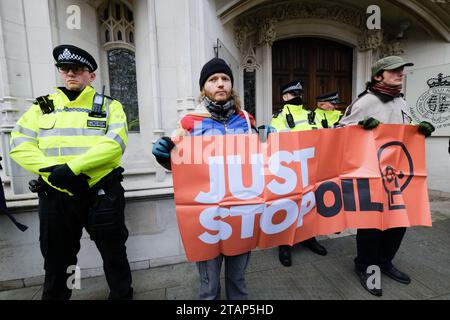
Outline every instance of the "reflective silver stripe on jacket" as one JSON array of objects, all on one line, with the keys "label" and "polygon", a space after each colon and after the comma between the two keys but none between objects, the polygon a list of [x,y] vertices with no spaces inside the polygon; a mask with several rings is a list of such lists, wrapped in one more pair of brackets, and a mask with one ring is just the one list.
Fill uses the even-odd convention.
[{"label": "reflective silver stripe on jacket", "polygon": [[46,156],[59,156],[59,148],[48,148],[46,149],[41,149],[41,150],[44,154]]},{"label": "reflective silver stripe on jacket", "polygon": [[113,132],[110,132],[105,136],[117,142],[120,146],[122,150],[122,153],[124,153],[126,146],[122,138],[117,134]]},{"label": "reflective silver stripe on jacket", "polygon": [[47,156],[64,156],[81,155],[87,152],[90,148],[88,147],[64,147],[60,148],[50,148],[42,149],[42,152]]},{"label": "reflective silver stripe on jacket", "polygon": [[13,130],[13,132],[17,132],[28,136],[33,138],[37,138],[37,132],[34,131],[30,129],[25,128],[18,124],[17,123]]},{"label": "reflective silver stripe on jacket", "polygon": [[85,153],[91,148],[89,147],[62,147],[64,148],[60,148],[61,156],[80,155]]},{"label": "reflective silver stripe on jacket", "polygon": [[23,143],[28,142],[36,143],[37,141],[37,140],[33,138],[21,137],[17,137],[12,140],[11,146],[11,150],[17,147]]},{"label": "reflective silver stripe on jacket", "polygon": [[[295,126],[296,126],[303,123],[308,123],[308,120],[299,120],[301,121],[296,121],[294,122]],[[283,119],[286,127],[290,128],[288,123],[287,122],[286,118]]]},{"label": "reflective silver stripe on jacket", "polygon": [[58,128],[54,129],[40,129],[39,132],[39,137],[60,136],[101,136],[105,134],[105,133],[104,129],[100,130],[101,129],[73,128]]},{"label": "reflective silver stripe on jacket", "polygon": [[308,120],[299,120],[301,121],[296,121],[295,124],[296,126],[303,123],[308,123]]},{"label": "reflective silver stripe on jacket", "polygon": [[125,123],[116,123],[108,125],[108,133],[111,130],[113,130],[121,128],[125,128],[127,135],[128,133],[128,131]]}]

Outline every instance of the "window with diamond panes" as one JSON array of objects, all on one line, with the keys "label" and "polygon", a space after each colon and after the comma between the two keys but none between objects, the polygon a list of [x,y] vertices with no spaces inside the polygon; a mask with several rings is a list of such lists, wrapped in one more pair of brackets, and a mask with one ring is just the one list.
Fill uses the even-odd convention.
[{"label": "window with diamond panes", "polygon": [[134,48],[134,19],[133,12],[124,2],[117,0],[110,0],[105,2],[99,11],[99,15],[101,26],[101,33],[104,46],[107,50],[110,88],[110,92],[111,96],[121,102],[124,107],[128,123],[128,128],[130,132],[136,132],[140,131],[137,92],[136,67]]},{"label": "window with diamond panes", "polygon": [[256,79],[256,75],[255,71],[251,71],[251,72],[245,70],[244,73],[244,102],[245,110],[251,114],[256,120],[255,97]]},{"label": "window with diamond panes", "polygon": [[134,53],[132,51],[125,49],[115,49],[108,51],[108,59],[110,86],[111,96],[121,102],[124,107],[127,118],[128,126],[129,131],[133,132],[139,131],[140,127],[139,124],[137,88],[136,74],[135,57]]}]

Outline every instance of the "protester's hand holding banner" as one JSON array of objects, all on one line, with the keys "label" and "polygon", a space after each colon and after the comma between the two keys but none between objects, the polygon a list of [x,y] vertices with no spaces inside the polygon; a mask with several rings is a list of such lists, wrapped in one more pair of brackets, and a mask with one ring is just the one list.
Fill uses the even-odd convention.
[{"label": "protester's hand holding banner", "polygon": [[392,125],[381,125],[376,129],[368,132],[357,126],[325,130],[316,130],[271,134],[266,143],[260,143],[257,135],[236,135],[185,137],[175,140],[176,147],[172,153],[172,164],[177,217],[180,231],[187,257],[191,261],[200,261],[213,258],[219,254],[236,255],[250,250],[256,247],[267,248],[283,244],[292,245],[313,236],[330,234],[349,228],[375,228],[383,230],[394,227],[422,225],[431,227],[431,221],[426,181],[424,136],[418,134],[416,126]]}]

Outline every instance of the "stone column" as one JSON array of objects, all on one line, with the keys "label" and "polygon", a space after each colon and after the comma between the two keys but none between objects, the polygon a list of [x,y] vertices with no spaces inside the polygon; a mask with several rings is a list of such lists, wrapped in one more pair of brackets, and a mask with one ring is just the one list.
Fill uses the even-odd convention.
[{"label": "stone column", "polygon": [[270,123],[272,116],[272,45],[276,38],[277,19],[272,18],[266,18],[261,21],[259,25],[259,31],[257,35],[257,39],[259,46],[257,50],[257,54],[261,68],[260,75],[257,75],[256,97],[257,113],[259,114],[258,121],[258,125]]},{"label": "stone column", "polygon": [[49,23],[47,1],[40,0],[31,2],[27,1],[8,2],[7,7],[4,0],[0,5],[0,88],[0,108],[1,116],[0,120],[1,146],[4,170],[1,174],[6,174],[9,178],[4,177],[6,194],[19,194],[28,193],[28,180],[33,176],[9,159],[9,144],[10,134],[21,112],[25,111],[34,101],[33,97],[38,93],[43,94],[41,89],[45,86],[50,87],[53,83],[49,84],[46,82],[53,82],[51,72],[46,72],[42,66],[48,62],[43,55],[51,47]]}]

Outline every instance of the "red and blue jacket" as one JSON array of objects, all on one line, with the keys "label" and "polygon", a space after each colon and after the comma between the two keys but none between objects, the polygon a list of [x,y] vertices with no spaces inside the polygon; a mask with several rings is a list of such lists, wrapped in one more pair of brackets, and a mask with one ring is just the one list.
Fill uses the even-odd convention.
[{"label": "red and blue jacket", "polygon": [[243,134],[248,133],[249,129],[255,131],[256,131],[255,126],[256,124],[254,119],[251,115],[247,113],[249,122],[248,124],[244,111],[234,114],[225,122],[221,122],[211,118],[211,115],[204,109],[199,112],[195,112],[184,116],[180,121],[179,128],[183,130],[175,135],[189,135],[193,136],[212,135],[239,134]]}]

